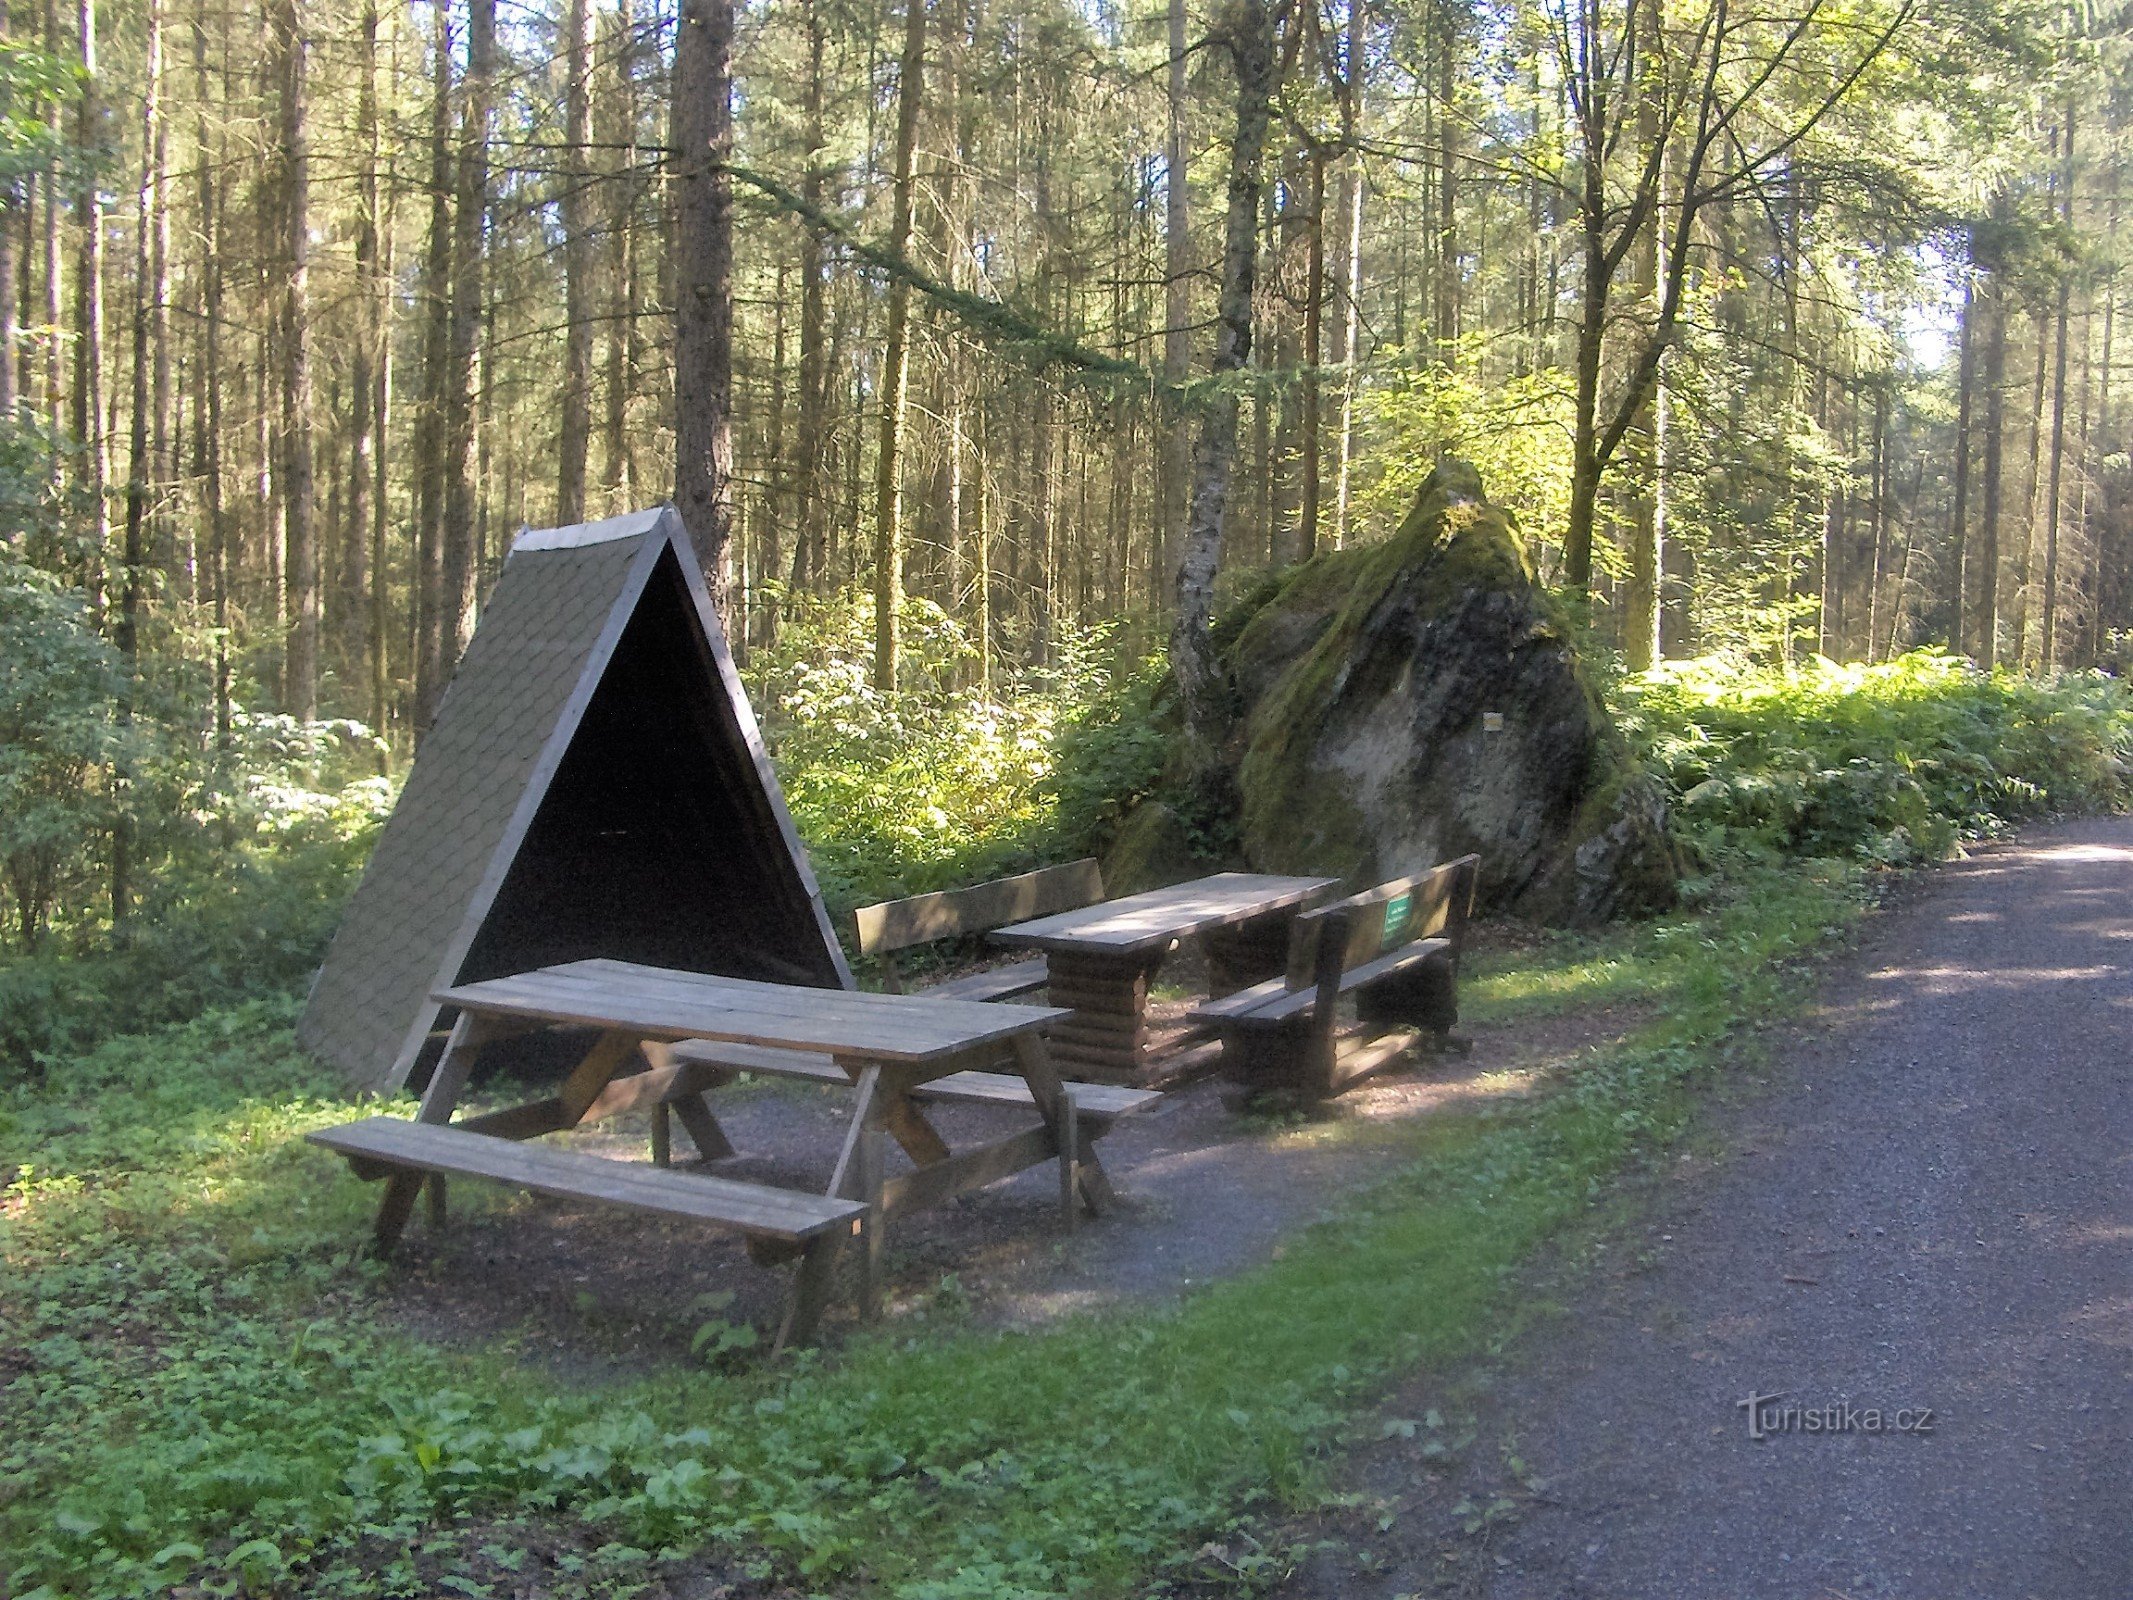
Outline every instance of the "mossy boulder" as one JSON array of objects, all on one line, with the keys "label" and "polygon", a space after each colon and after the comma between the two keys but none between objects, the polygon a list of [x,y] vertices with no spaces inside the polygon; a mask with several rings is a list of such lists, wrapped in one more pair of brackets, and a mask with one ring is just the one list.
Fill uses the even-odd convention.
[{"label": "mossy boulder", "polygon": [[1170,804],[1152,798],[1135,807],[1120,826],[1100,865],[1106,893],[1114,897],[1179,883],[1218,869],[1226,863],[1203,854],[1188,825]]},{"label": "mossy boulder", "polygon": [[1321,555],[1252,600],[1248,616],[1227,618],[1225,656],[1241,715],[1232,745],[1243,854],[1258,870],[1338,873],[1354,881],[1377,881],[1474,850],[1482,856],[1482,897],[1492,905],[1548,921],[1582,923],[1672,906],[1680,869],[1661,793],[1637,766],[1585,677],[1566,615],[1536,581],[1510,514],[1488,502],[1476,470],[1448,459],[1426,481],[1397,535],[1380,545]]}]

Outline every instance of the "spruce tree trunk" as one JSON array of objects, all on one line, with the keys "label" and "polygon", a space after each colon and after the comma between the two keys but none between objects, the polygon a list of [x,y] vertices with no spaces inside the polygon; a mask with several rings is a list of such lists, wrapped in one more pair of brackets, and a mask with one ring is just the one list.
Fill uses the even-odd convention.
[{"label": "spruce tree trunk", "polygon": [[[903,477],[909,382],[909,283],[899,277],[888,286],[886,338],[881,377],[881,415],[875,489],[875,554],[873,683],[877,690],[892,691],[898,684],[904,552]],[[905,0],[905,27],[900,69],[892,187],[892,218],[888,247],[900,257],[911,248],[916,135],[923,94],[927,0]]]},{"label": "spruce tree trunk", "polygon": [[379,258],[381,229],[380,136],[377,95],[379,13],[375,0],[366,0],[359,21],[360,57],[357,80],[356,137],[361,154],[355,246],[357,325],[351,353],[351,388],[345,519],[338,520],[351,550],[344,620],[340,625],[351,665],[368,660],[374,728],[384,729],[376,686],[382,675],[366,595],[377,588],[377,576],[371,569],[383,554],[370,548],[370,498],[375,479],[376,415],[372,392],[383,343],[384,310]]},{"label": "spruce tree trunk", "polygon": [[[1663,523],[1658,383],[1636,411],[1628,436],[1634,480],[1629,487],[1628,578],[1624,594],[1623,641],[1625,664],[1632,673],[1648,670],[1660,655],[1660,587],[1663,568]],[[1655,214],[1631,251],[1632,287],[1640,315],[1653,314],[1661,275],[1661,217]],[[1662,137],[1656,103],[1648,95],[1640,104],[1636,122],[1640,156],[1652,151]],[[1656,47],[1656,17],[1646,39],[1647,48]]]},{"label": "spruce tree trunk", "polygon": [[1968,639],[1965,610],[1971,434],[1975,360],[1975,271],[1966,273],[1960,321],[1958,373],[1958,413],[1955,440],[1954,484],[1951,511],[1951,652],[1959,656],[1967,653]]},{"label": "spruce tree trunk", "polygon": [[[21,351],[18,277],[19,245],[18,231],[26,218],[28,194],[24,177],[10,176],[0,183],[0,416],[12,419],[16,409]],[[0,0],[0,42],[13,40],[7,0]]]},{"label": "spruce tree trunk", "polygon": [[[103,200],[90,163],[82,162],[74,209],[78,232],[74,318],[75,367],[72,388],[71,436],[82,453],[77,483],[87,502],[89,557],[85,585],[93,608],[103,609],[111,530],[107,497],[110,478],[109,443],[104,408]],[[78,20],[81,81],[77,96],[76,149],[94,149],[104,136],[98,68],[96,0],[79,0]]]},{"label": "spruce tree trunk", "polygon": [[1992,671],[1998,660],[2000,522],[2002,507],[2003,434],[2005,418],[2004,390],[2008,312],[2006,287],[1995,274],[1986,280],[1987,312],[1983,381],[1985,392],[1985,456],[1982,464],[1980,545],[1977,551],[1978,599],[1975,616],[1976,660],[1981,669]]},{"label": "spruce tree trunk", "polygon": [[630,499],[633,477],[628,426],[636,363],[639,284],[635,212],[640,180],[636,172],[638,117],[635,89],[633,21],[630,0],[618,0],[613,28],[615,85],[602,101],[611,114],[607,142],[614,151],[615,167],[610,176],[612,202],[608,224],[610,239],[609,275],[613,298],[607,331],[603,482],[609,514],[622,510]]},{"label": "spruce tree trunk", "polygon": [[[798,519],[790,576],[796,589],[821,581],[826,560],[824,545],[828,497],[826,442],[828,394],[825,341],[826,254],[820,232],[810,225],[802,230],[800,254],[800,316],[798,370],[798,422],[793,441],[792,484]],[[824,55],[826,31],[821,13],[823,0],[803,0],[808,49],[808,73],[804,88],[803,127],[806,149],[801,193],[810,206],[820,208],[826,197],[828,178],[823,158],[827,140],[824,122]]]},{"label": "spruce tree trunk", "polygon": [[450,135],[453,57],[449,11],[440,7],[435,14],[435,51],[431,106],[429,184],[431,204],[421,283],[425,315],[420,408],[416,419],[414,488],[416,497],[415,597],[412,616],[415,699],[412,718],[417,736],[427,729],[443,691],[446,666],[443,646],[444,572],[442,553],[446,410],[451,314],[453,168]]},{"label": "spruce tree trunk", "polygon": [[287,708],[306,719],[317,716],[321,598],[312,437],[308,276],[310,219],[306,111],[308,45],[297,0],[280,0],[274,22],[278,60],[283,272],[280,365],[282,499],[291,611],[286,677]]},{"label": "spruce tree trunk", "polygon": [[1438,137],[1437,210],[1435,229],[1436,265],[1434,320],[1441,360],[1449,367],[1456,362],[1460,324],[1462,292],[1456,207],[1458,158],[1453,105],[1457,85],[1456,56],[1457,19],[1449,0],[1439,0],[1434,16],[1438,77],[1436,88]]},{"label": "spruce tree trunk", "polygon": [[1335,358],[1342,370],[1337,437],[1332,548],[1341,549],[1348,539],[1355,406],[1360,366],[1360,311],[1364,194],[1359,135],[1367,73],[1364,0],[1347,0],[1344,75],[1341,102],[1343,152],[1340,185],[1341,250],[1338,276],[1342,297],[1341,315],[1336,324],[1338,339]]},{"label": "spruce tree trunk", "polygon": [[223,454],[222,332],[224,275],[221,256],[222,194],[215,177],[226,148],[221,137],[211,137],[207,108],[210,103],[205,24],[196,13],[191,29],[200,110],[196,122],[198,225],[202,234],[199,404],[205,417],[196,412],[194,454],[208,528],[209,589],[214,629],[213,662],[215,732],[218,748],[227,748],[232,736],[229,584],[231,531],[224,499]]},{"label": "spruce tree trunk", "polygon": [[677,25],[672,124],[677,179],[675,226],[675,500],[722,615],[729,610],[731,493],[732,255],[730,162],[732,150],[731,67],[734,16],[732,0],[682,0]]},{"label": "spruce tree trunk", "polygon": [[439,622],[440,684],[457,663],[473,630],[480,575],[478,534],[477,457],[478,359],[486,305],[486,240],[489,203],[488,145],[491,135],[495,61],[496,0],[468,0],[467,64],[463,92],[452,231],[451,278],[445,364],[443,447],[443,507],[440,530],[442,573]]},{"label": "spruce tree trunk", "polygon": [[2028,644],[2031,590],[2037,541],[2035,535],[2042,479],[2045,406],[2049,345],[2045,314],[2037,312],[2031,318],[2035,339],[2035,361],[2029,412],[2027,480],[2019,549],[2015,554],[2013,609],[2010,625],[2012,665],[2019,667],[2031,660]]},{"label": "spruce tree trunk", "polygon": [[1308,224],[1301,394],[1301,501],[1299,509],[1299,559],[1309,559],[1317,553],[1320,541],[1322,403],[1320,373],[1326,268],[1325,245],[1325,163],[1323,153],[1314,149],[1309,156],[1310,210]]},{"label": "spruce tree trunk", "polygon": [[[67,414],[64,351],[64,290],[63,286],[60,165],[55,154],[40,170],[40,184],[44,199],[42,222],[42,266],[44,364],[43,401],[46,420],[56,438],[64,432]],[[43,24],[45,50],[56,58],[62,55],[57,0],[45,0]],[[56,128],[61,122],[61,103],[55,98],[45,101],[44,110],[50,124]],[[59,469],[55,452],[55,473]]]},{"label": "spruce tree trunk", "polygon": [[559,453],[555,523],[560,526],[582,522],[585,516],[586,473],[590,428],[592,359],[591,278],[593,269],[590,224],[590,0],[567,0],[565,14],[567,84],[563,183],[559,211],[563,231],[564,309],[565,333],[559,427]]},{"label": "spruce tree trunk", "polygon": [[[2053,401],[2046,514],[2046,534],[2040,615],[2039,668],[2048,672],[2057,665],[2057,618],[2062,476],[2066,417],[2066,389],[2071,279],[2062,271],[2057,286],[2055,314]],[[2062,228],[2072,237],[2075,170],[2076,112],[2070,99],[2065,114],[2060,204]]]},{"label": "spruce tree trunk", "polygon": [[1192,352],[1190,211],[1186,136],[1187,98],[1187,0],[1168,0],[1167,19],[1169,50],[1165,147],[1165,324],[1163,371],[1170,392],[1162,414],[1164,431],[1159,528],[1158,572],[1170,572],[1186,526],[1192,420],[1181,391],[1190,374]]}]

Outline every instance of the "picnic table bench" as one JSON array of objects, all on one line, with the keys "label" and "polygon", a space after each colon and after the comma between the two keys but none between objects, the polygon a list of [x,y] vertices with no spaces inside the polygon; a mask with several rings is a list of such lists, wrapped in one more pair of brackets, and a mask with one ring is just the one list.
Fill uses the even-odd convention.
[{"label": "picnic table bench", "polygon": [[[437,991],[459,1013],[414,1120],[376,1118],[309,1136],[348,1157],[359,1175],[387,1180],[375,1233],[381,1251],[397,1242],[425,1185],[441,1223],[447,1174],[491,1178],[528,1188],[713,1222],[742,1231],[759,1262],[801,1257],[776,1345],[810,1338],[827,1301],[835,1260],[855,1228],[862,1247],[862,1312],[878,1315],[885,1220],[1052,1159],[1059,1165],[1061,1203],[1069,1221],[1109,1203],[1110,1189],[1092,1142],[1124,1107],[1089,1105],[1063,1087],[1040,1032],[1064,1013],[1051,1008],[786,986],[591,959]],[[666,1158],[665,1115],[677,1113],[707,1159],[733,1152],[704,1095],[743,1070],[763,1070],[712,1050],[762,1050],[769,1061],[825,1063],[856,1089],[855,1103],[826,1192],[817,1195],[516,1143],[635,1106],[653,1107],[655,1162]],[[590,1048],[554,1095],[453,1122],[473,1066],[484,1046],[519,1033],[559,1026],[597,1030]],[[952,1150],[920,1109],[928,1089],[937,1098],[975,1098],[1032,1108],[1038,1120],[1029,1128],[965,1150]],[[894,1137],[915,1167],[893,1177],[886,1172],[885,1140]],[[973,1070],[997,1064],[1005,1051],[1014,1076]]]},{"label": "picnic table bench", "polygon": [[[1258,1093],[1330,1097],[1396,1058],[1426,1032],[1448,1041],[1457,1018],[1456,979],[1480,861],[1470,854],[1421,874],[1396,879],[1297,916],[1284,973],[1205,1003],[1195,1013],[1220,1031],[1225,1074]],[[1362,1030],[1343,1054],[1339,1015],[1340,1001],[1353,996]]]},{"label": "picnic table bench", "polygon": [[992,936],[999,944],[1042,951],[1049,961],[1048,999],[1070,1011],[1047,1030],[1061,1070],[1085,1077],[1130,1083],[1145,1065],[1147,992],[1155,970],[1183,937],[1198,936],[1208,952],[1211,987],[1218,995],[1281,968],[1295,911],[1337,884],[1333,878],[1223,872],[1189,882],[1000,927]]}]

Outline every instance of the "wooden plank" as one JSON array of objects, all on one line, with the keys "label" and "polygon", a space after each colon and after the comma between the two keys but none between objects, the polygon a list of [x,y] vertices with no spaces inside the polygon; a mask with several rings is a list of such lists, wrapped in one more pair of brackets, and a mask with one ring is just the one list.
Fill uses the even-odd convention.
[{"label": "wooden plank", "polygon": [[812,1343],[831,1295],[835,1266],[844,1245],[843,1235],[832,1232],[808,1240],[770,1351],[774,1357],[791,1346]]},{"label": "wooden plank", "polygon": [[1158,949],[1179,936],[1243,921],[1310,900],[1337,884],[1330,878],[1221,873],[1195,881],[1003,927],[992,935],[998,942],[1056,951],[1097,950],[1124,955]]},{"label": "wooden plank", "polygon": [[1345,1049],[1337,1058],[1334,1074],[1334,1091],[1339,1092],[1365,1077],[1390,1065],[1422,1037],[1417,1029],[1395,1028],[1361,1039]]},{"label": "wooden plank", "polygon": [[1074,1039],[1096,1044],[1134,1044],[1146,1030],[1145,1019],[1139,1015],[1125,1016],[1109,1013],[1076,1011],[1067,1019],[1053,1024],[1046,1031],[1046,1036],[1059,1040]]},{"label": "wooden plank", "polygon": [[[857,1196],[865,1202],[862,1242],[861,1316],[866,1322],[878,1321],[882,1313],[886,1210],[883,1192],[885,1169],[885,1100],[876,1084],[868,1086],[873,1092],[864,1094],[854,1125],[857,1130],[855,1185]],[[937,1170],[933,1167],[920,1167],[920,1171]]]},{"label": "wooden plank", "polygon": [[987,931],[1007,924],[1087,906],[1102,899],[1103,889],[1098,861],[1090,858],[959,889],[937,892],[860,908],[853,913],[859,952],[872,955],[965,934]]},{"label": "wooden plank", "polygon": [[883,1205],[891,1216],[930,1206],[1052,1159],[1058,1149],[1052,1132],[1040,1124],[993,1142],[954,1154],[947,1160],[899,1174],[883,1182]]},{"label": "wooden plank", "polygon": [[513,1140],[533,1138],[571,1126],[559,1097],[542,1099],[459,1120],[450,1125],[460,1130]]},{"label": "wooden plank", "polygon": [[879,1066],[869,1066],[863,1070],[857,1083],[857,1101],[826,1191],[833,1196],[855,1197],[854,1185],[863,1129],[875,1098],[880,1092],[881,1073]]},{"label": "wooden plank", "polygon": [[[853,1079],[828,1056],[702,1041],[687,1041],[668,1047],[676,1059],[736,1066],[753,1073],[820,1083],[830,1087],[850,1087]],[[1035,1103],[1024,1080],[1006,1073],[968,1070],[915,1084],[905,1092],[918,1101],[951,1101],[1027,1107]],[[1069,1091],[1075,1094],[1085,1117],[1112,1118],[1144,1109],[1162,1098],[1157,1091],[1074,1084]]]},{"label": "wooden plank", "polygon": [[798,1079],[848,1087],[854,1080],[830,1055],[721,1041],[683,1040],[666,1047],[675,1058],[709,1066],[735,1069],[756,1075]]},{"label": "wooden plank", "polygon": [[[1071,1111],[1063,1084],[1045,1041],[1040,1036],[1028,1035],[1017,1039],[1014,1048],[1019,1071],[1033,1092],[1037,1107],[1056,1141],[1067,1140]],[[1114,1197],[1105,1171],[1091,1144],[1075,1179],[1094,1213],[1108,1207]]]},{"label": "wooden plank", "polygon": [[[1060,1146],[1049,1128],[1036,1126],[957,1154],[946,1161],[887,1178],[883,1187],[884,1208],[891,1218],[924,1208],[1016,1174],[1055,1158]],[[1086,1189],[1085,1180],[1095,1153],[1092,1133],[1084,1127],[1078,1132],[1077,1186]]]},{"label": "wooden plank", "polygon": [[1062,1044],[1053,1052],[1060,1070],[1078,1077],[1089,1077],[1100,1082],[1119,1084],[1137,1083],[1143,1057],[1137,1052],[1113,1051],[1098,1051]]},{"label": "wooden plank", "polygon": [[722,1160],[737,1153],[701,1093],[675,1097],[671,1103],[673,1112],[682,1122],[700,1157],[706,1161]]},{"label": "wooden plank", "polygon": [[885,1124],[889,1132],[914,1163],[921,1166],[934,1164],[949,1157],[949,1148],[944,1139],[907,1095],[899,1093],[885,1097]]},{"label": "wooden plank", "polygon": [[[1005,1073],[966,1072],[923,1085],[913,1091],[914,1097],[1033,1108],[1035,1100],[1025,1080]],[[1072,1084],[1064,1086],[1084,1118],[1108,1119],[1141,1111],[1157,1103],[1162,1097],[1158,1091]]]},{"label": "wooden plank", "polygon": [[[1339,985],[1341,994],[1348,994],[1377,980],[1448,955],[1449,941],[1439,938],[1417,941],[1342,974]],[[1221,1017],[1227,1026],[1277,1024],[1313,1011],[1317,997],[1315,988],[1285,989],[1254,1008]],[[1213,1007],[1201,1007],[1198,1014],[1209,1014]]]},{"label": "wooden plank", "polygon": [[[667,1065],[618,1077],[609,1082],[587,1107],[579,1121],[596,1121],[668,1099],[701,1093],[729,1082],[735,1073],[716,1064],[690,1060],[670,1059]],[[667,1056],[672,1047],[652,1044],[648,1049]]]},{"label": "wooden plank", "polygon": [[614,962],[587,961],[439,991],[440,998],[475,1012],[521,1015],[632,1032],[651,1039],[705,1038],[774,1046],[807,1047],[886,1060],[925,1062],[1011,1038],[1062,1015],[1058,1007],[998,1006],[918,995],[895,996],[806,988],[667,971]]},{"label": "wooden plank", "polygon": [[1049,981],[1048,964],[1043,956],[992,968],[942,983],[930,985],[918,992],[930,998],[949,998],[980,1002],[991,1002],[1033,992],[1046,987]]},{"label": "wooden plank", "polygon": [[1420,873],[1392,880],[1297,916],[1287,971],[1290,987],[1306,987],[1319,922],[1344,910],[1354,914],[1344,965],[1359,965],[1404,944],[1455,930],[1454,937],[1462,936],[1480,859],[1471,854]]},{"label": "wooden plank", "polygon": [[562,1085],[557,1096],[572,1126],[584,1119],[625,1063],[639,1054],[639,1041],[632,1033],[612,1029],[602,1034]]},{"label": "wooden plank", "polygon": [[1106,1010],[1124,1013],[1138,1012],[1145,1001],[1147,985],[1145,974],[1137,973],[1130,978],[1114,982],[1100,983],[1084,980],[1068,983],[1056,978],[1046,987],[1052,1004],[1078,1010]]},{"label": "wooden plank", "polygon": [[485,1178],[552,1195],[605,1202],[729,1225],[786,1239],[806,1238],[854,1219],[864,1209],[851,1201],[694,1174],[669,1172],[542,1145],[516,1143],[455,1128],[376,1116],[357,1123],[312,1132],[307,1138],[320,1146],[416,1170],[405,1174],[418,1188],[425,1172],[447,1172]]},{"label": "wooden plank", "polygon": [[492,1034],[493,1022],[474,1014],[463,1012],[456,1020],[421,1098],[417,1116],[423,1122],[441,1124],[449,1122],[481,1047]]},{"label": "wooden plank", "polygon": [[1192,1015],[1198,1018],[1220,1021],[1240,1017],[1289,992],[1285,977],[1277,976],[1251,986],[1203,1003],[1196,1007]]}]

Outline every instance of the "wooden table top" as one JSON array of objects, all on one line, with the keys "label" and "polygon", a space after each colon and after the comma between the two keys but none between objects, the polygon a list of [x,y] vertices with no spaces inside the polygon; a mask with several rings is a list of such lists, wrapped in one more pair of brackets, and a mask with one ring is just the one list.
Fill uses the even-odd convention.
[{"label": "wooden table top", "polygon": [[825,1052],[870,1061],[925,1063],[1038,1030],[1069,1013],[1050,1007],[994,1004],[766,983],[595,958],[439,990],[434,999],[469,1011],[607,1028],[654,1040],[705,1039]]},{"label": "wooden table top", "polygon": [[1340,882],[1334,878],[1224,872],[1195,880],[997,929],[991,936],[1000,943],[1055,951],[1127,955],[1140,954],[1165,945],[1169,940],[1304,904]]}]

